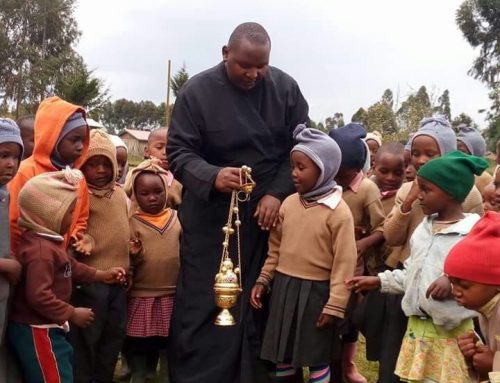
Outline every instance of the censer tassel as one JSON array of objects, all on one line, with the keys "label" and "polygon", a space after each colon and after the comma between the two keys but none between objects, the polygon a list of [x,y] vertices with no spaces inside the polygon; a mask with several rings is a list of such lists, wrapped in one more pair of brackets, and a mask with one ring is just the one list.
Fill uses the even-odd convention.
[{"label": "censer tassel", "polygon": [[[243,202],[248,201],[255,185],[255,183],[251,177],[251,168],[244,166],[240,170],[240,190],[232,192],[231,197],[227,223],[222,229],[224,236],[224,240],[222,244],[222,255],[219,270],[215,277],[214,292],[215,302],[216,306],[222,309],[215,319],[215,324],[221,326],[229,326],[237,324],[229,309],[233,307],[237,302],[238,298],[242,291],[241,249],[240,232],[241,221],[239,214],[239,202]],[[238,262],[235,268],[229,253],[230,236],[236,234]]]}]

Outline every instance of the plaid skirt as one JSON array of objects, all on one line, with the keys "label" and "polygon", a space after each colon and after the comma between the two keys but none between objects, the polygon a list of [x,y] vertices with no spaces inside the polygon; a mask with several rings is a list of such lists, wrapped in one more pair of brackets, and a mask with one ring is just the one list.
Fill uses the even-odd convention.
[{"label": "plaid skirt", "polygon": [[137,297],[129,298],[128,303],[128,313],[127,336],[134,337],[167,337],[169,333],[170,324],[174,301],[174,295],[155,297]]}]

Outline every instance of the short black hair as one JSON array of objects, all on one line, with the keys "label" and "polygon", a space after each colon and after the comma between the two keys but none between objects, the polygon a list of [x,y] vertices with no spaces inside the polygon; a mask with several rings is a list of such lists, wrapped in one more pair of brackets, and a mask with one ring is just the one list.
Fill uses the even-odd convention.
[{"label": "short black hair", "polygon": [[155,137],[159,133],[163,131],[165,131],[165,136],[167,135],[168,131],[168,127],[164,126],[153,129],[153,130],[150,131],[147,141],[148,145],[150,145],[153,137]]},{"label": "short black hair", "polygon": [[267,32],[262,25],[255,22],[247,22],[241,24],[237,26],[230,36],[227,46],[230,48],[237,46],[241,40],[246,40],[254,44],[264,45],[271,44],[270,38]]},{"label": "short black hair", "polygon": [[384,143],[378,150],[375,156],[376,160],[380,158],[384,153],[388,153],[393,155],[400,156],[402,157],[404,162],[404,147],[405,147],[402,143],[398,142],[387,142],[389,143]]}]

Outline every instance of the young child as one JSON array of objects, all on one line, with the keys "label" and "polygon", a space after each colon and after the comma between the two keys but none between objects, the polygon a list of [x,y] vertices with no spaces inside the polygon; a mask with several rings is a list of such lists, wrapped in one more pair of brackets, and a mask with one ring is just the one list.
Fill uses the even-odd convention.
[{"label": "young child", "polygon": [[485,212],[489,211],[500,212],[500,207],[497,201],[495,184],[493,183],[488,184],[483,190],[482,194],[483,200],[483,207]]},{"label": "young child", "polygon": [[[111,267],[121,267],[128,272],[129,266],[129,243],[130,235],[128,219],[127,198],[125,192],[115,182],[118,172],[115,147],[105,132],[96,129],[91,131],[89,149],[81,169],[87,181],[89,192],[89,216],[86,234],[91,238],[93,249],[91,255],[80,257],[80,261],[99,270],[105,270]],[[75,351],[75,369],[74,373],[76,382],[87,382],[91,381],[108,382],[112,381],[116,361],[123,344],[126,332],[126,291],[123,286],[92,283],[79,286],[75,291],[72,298],[73,304],[92,308],[96,315],[95,321],[87,329],[74,329],[70,335]]]},{"label": "young child", "polygon": [[[471,154],[480,157],[484,157],[486,152],[486,143],[480,132],[476,129],[469,127],[462,123],[458,128],[459,130],[457,136],[457,149],[467,154]],[[484,188],[493,181],[493,177],[486,171],[479,176],[476,176],[475,185],[482,194]]]},{"label": "young child", "polygon": [[459,338],[459,346],[464,356],[473,366],[481,381],[489,379],[493,382],[497,382],[500,377],[500,262],[498,255],[498,248],[500,244],[500,214],[489,212],[477,223],[466,237],[452,248],[444,263],[444,271],[448,276],[452,284],[452,292],[457,303],[465,308],[479,312],[479,319],[481,331],[485,338],[487,345],[482,345],[475,333],[471,332]]},{"label": "young child", "polygon": [[118,174],[116,182],[117,182],[122,186],[125,182],[125,177],[128,171],[128,149],[126,145],[122,139],[118,136],[114,135],[108,135],[115,146],[116,152],[116,159],[118,167]]},{"label": "young child", "polygon": [[416,177],[416,170],[412,163],[411,158],[412,160],[411,149],[411,142],[413,135],[411,135],[408,141],[405,145],[404,151],[405,169],[405,181],[408,182],[413,182]]},{"label": "young child", "polygon": [[365,141],[369,150],[370,156],[370,172],[369,176],[373,175],[373,169],[377,152],[382,145],[382,135],[377,131],[372,131],[374,132],[369,132],[366,134]]},{"label": "young child", "polygon": [[[88,149],[89,131],[85,118],[85,111],[80,107],[69,103],[57,97],[49,97],[41,102],[35,117],[35,143],[32,155],[21,163],[18,173],[9,184],[10,198],[10,210],[9,214],[11,234],[11,248],[15,256],[20,236],[20,230],[17,225],[19,214],[17,198],[22,187],[29,179],[39,174],[63,169],[67,166],[79,168],[83,161],[83,157]],[[71,227],[65,237],[65,243],[68,244],[71,237],[83,252],[87,252],[91,249],[85,243],[86,238],[82,235],[85,231],[88,214],[88,192],[85,180],[81,180],[79,187],[79,193]]]},{"label": "young child", "polygon": [[78,194],[79,182],[83,176],[79,170],[66,169],[61,171],[44,173],[30,179],[23,187],[18,198],[20,212],[19,227],[24,230],[22,234],[17,257],[24,269],[21,282],[16,289],[11,311],[8,335],[22,367],[22,371],[26,382],[73,382],[72,361],[72,350],[65,333],[69,330],[68,321],[77,326],[87,326],[94,318],[94,312],[88,307],[74,307],[69,304],[73,280],[83,282],[99,281],[107,283],[116,283],[124,280],[125,272],[124,268],[112,268],[106,271],[97,271],[78,262],[72,257],[68,256],[63,237],[69,230]]},{"label": "young child", "polygon": [[[329,134],[339,145],[342,155],[342,160],[335,180],[343,189],[342,197],[349,207],[353,216],[354,221],[356,242],[358,254],[358,262],[355,275],[362,275],[364,271],[364,258],[368,250],[378,246],[383,243],[383,225],[385,217],[380,191],[375,183],[367,179],[362,170],[368,154],[363,138],[367,135],[361,124],[351,123],[343,127],[331,130]],[[358,332],[354,324],[349,323],[348,333],[342,335],[343,348],[342,353],[342,372],[348,382],[355,383],[366,383],[366,379],[359,373],[354,361],[358,336]]]},{"label": "young child", "polygon": [[17,369],[11,356],[9,348],[4,337],[7,326],[8,310],[8,306],[11,289],[11,285],[16,284],[21,274],[21,266],[18,261],[11,257],[10,242],[9,217],[9,195],[6,184],[16,175],[23,153],[23,144],[19,128],[13,120],[5,118],[0,118],[0,382],[13,383],[17,381]]},{"label": "young child", "polygon": [[[384,236],[388,246],[403,246],[399,262],[403,262],[410,254],[410,239],[416,227],[421,223],[425,216],[418,198],[419,192],[418,181],[403,183],[396,196],[396,202],[394,207],[384,223]],[[417,171],[430,160],[456,150],[456,136],[448,121],[442,116],[422,119],[420,127],[411,140],[412,163]],[[474,186],[463,203],[464,212],[483,214],[482,196]]]},{"label": "young child", "polygon": [[[361,320],[359,327],[366,340],[366,358],[371,361],[379,361],[379,372],[378,381],[382,383],[399,382],[399,378],[394,375],[394,371],[402,340],[406,329],[407,321],[406,317],[401,310],[401,296],[385,294],[377,291],[370,291],[363,299],[358,315]],[[387,215],[394,206],[396,194],[405,179],[404,145],[398,142],[384,143],[376,154],[375,160],[373,181],[377,184],[381,192],[384,211]],[[401,247],[390,247],[385,245],[371,249],[368,253],[366,264],[369,275],[376,275],[380,272],[397,268],[400,257]]]},{"label": "young child", "polygon": [[270,231],[268,256],[251,294],[251,305],[258,310],[262,307],[261,297],[268,292],[272,283],[270,313],[264,336],[261,357],[276,364],[276,381],[303,381],[301,372],[296,376],[296,370],[304,366],[310,366],[310,382],[330,382],[330,365],[335,328],[334,324],[339,318],[343,318],[350,294],[342,282],[353,274],[357,258],[352,215],[347,205],[341,198],[342,191],[336,184],[334,178],[341,161],[341,153],[337,144],[324,133],[299,125],[294,132],[294,137],[298,143],[291,151],[292,177],[297,192],[285,199],[280,209],[278,225]]},{"label": "young child", "polygon": [[402,380],[420,382],[471,382],[468,368],[458,346],[457,337],[473,329],[473,321],[474,313],[459,306],[451,298],[451,286],[448,280],[443,274],[444,261],[450,249],[467,234],[479,219],[478,214],[463,214],[462,203],[474,185],[474,174],[479,175],[489,166],[484,159],[455,151],[430,161],[419,169],[417,177],[420,186],[418,198],[427,217],[418,226],[412,236],[411,243],[411,254],[405,263],[404,270],[385,271],[377,276],[363,277],[355,277],[346,283],[356,291],[380,288],[383,293],[403,294],[402,307],[409,320],[407,329],[402,345],[395,372]]},{"label": "young child", "polygon": [[34,125],[35,121],[34,116],[30,115],[20,117],[16,120],[17,126],[18,124],[20,130],[24,148],[23,160],[31,156],[33,152],[34,144]]},{"label": "young child", "polygon": [[139,210],[130,218],[132,269],[132,286],[128,293],[127,357],[132,373],[132,382],[144,382],[150,368],[154,367],[152,371],[155,375],[159,354],[160,358],[160,382],[168,382],[166,349],[177,279],[180,265],[179,256],[181,228],[176,211],[167,206],[168,174],[155,159],[145,161],[133,170],[127,187],[137,203]]},{"label": "young child", "polygon": [[180,204],[182,200],[182,186],[173,176],[169,169],[168,157],[166,152],[167,142],[168,128],[162,127],[152,131],[149,135],[147,145],[145,148],[145,158],[148,159],[153,157],[160,160],[162,168],[168,172],[168,187],[169,185],[168,200],[169,206],[176,209]]}]

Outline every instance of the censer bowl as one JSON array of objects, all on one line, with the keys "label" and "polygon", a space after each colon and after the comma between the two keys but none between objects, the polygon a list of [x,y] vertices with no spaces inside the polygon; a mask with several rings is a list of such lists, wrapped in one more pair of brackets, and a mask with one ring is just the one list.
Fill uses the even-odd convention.
[{"label": "censer bowl", "polygon": [[216,318],[215,325],[226,326],[236,325],[234,318],[228,309],[233,307],[236,303],[239,295],[241,291],[239,287],[238,283],[215,283],[214,288],[215,295],[214,293],[215,302],[216,306],[222,309],[222,310]]}]

